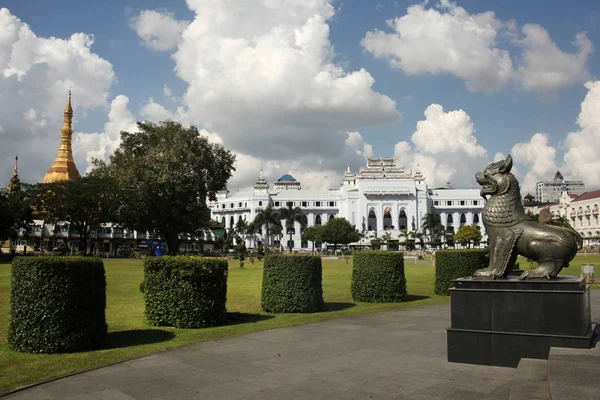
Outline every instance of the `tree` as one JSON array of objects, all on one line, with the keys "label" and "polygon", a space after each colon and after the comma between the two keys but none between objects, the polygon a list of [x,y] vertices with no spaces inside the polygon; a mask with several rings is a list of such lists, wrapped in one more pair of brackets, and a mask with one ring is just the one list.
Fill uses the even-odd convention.
[{"label": "tree", "polygon": [[248,230],[248,224],[246,220],[239,218],[235,226],[235,231],[236,233],[244,244],[245,244],[246,235]]},{"label": "tree", "polygon": [[382,236],[382,238],[381,238],[386,244],[386,248],[388,251],[390,247],[389,244],[390,240],[392,239],[392,235],[391,232],[385,232]]},{"label": "tree", "polygon": [[310,226],[312,227],[307,227],[304,229],[303,236],[304,239],[312,242],[312,253],[314,253],[315,249],[315,242],[321,241],[321,227],[315,226]]},{"label": "tree", "polygon": [[564,216],[560,216],[552,218],[548,223],[550,225],[559,226],[568,228],[572,228],[572,227],[567,216],[563,215]]},{"label": "tree", "polygon": [[250,237],[250,244],[252,248],[256,247],[255,244],[256,238],[256,234],[258,230],[258,228],[257,224],[253,221],[249,223],[248,222],[246,232]]},{"label": "tree", "polygon": [[186,128],[174,121],[165,121],[157,125],[150,122],[137,122],[139,132],[121,132],[121,143],[108,162],[95,160],[96,174],[112,177],[116,183],[122,221],[125,227],[139,231],[155,231],[167,242],[169,254],[177,254],[179,249],[180,234],[198,235],[199,231],[208,224],[210,213],[206,200],[215,200],[217,192],[224,189],[234,170],[235,156],[227,149],[217,144],[211,144],[205,136],[201,136],[197,128],[193,126]]},{"label": "tree", "polygon": [[300,207],[293,207],[291,201],[286,208],[279,209],[279,218],[286,221],[286,227],[288,231],[289,235],[289,252],[292,253],[292,227],[293,229],[296,221],[301,225],[302,230],[307,224],[307,218]]},{"label": "tree", "polygon": [[80,250],[85,255],[87,251],[87,244],[91,233],[97,231],[104,222],[118,220],[117,211],[118,203],[113,190],[114,183],[111,179],[92,175],[83,177],[73,181],[64,181],[39,185],[36,208],[45,222],[55,223],[59,221],[68,221],[71,230],[77,233],[80,239]]},{"label": "tree", "polygon": [[462,244],[466,244],[469,249],[471,242],[475,243],[481,241],[482,236],[480,230],[474,226],[467,225],[460,227],[454,236],[454,241]]},{"label": "tree", "polygon": [[253,222],[258,226],[265,226],[265,235],[266,241],[265,245],[268,249],[270,242],[270,235],[271,227],[277,226],[281,226],[281,222],[277,214],[274,213],[272,208],[269,204],[266,208],[259,211],[258,212]]},{"label": "tree", "polygon": [[33,222],[34,204],[37,191],[37,186],[25,184],[19,182],[18,185],[13,186],[11,190],[0,189],[0,240],[11,239],[12,242],[17,238],[19,230],[23,229],[27,229],[29,225]]},{"label": "tree", "polygon": [[421,224],[423,232],[427,233],[431,238],[433,242],[438,242],[440,235],[444,233],[444,225],[442,224],[440,215],[432,212],[431,212],[424,215],[422,220],[422,224]]},{"label": "tree", "polygon": [[275,225],[271,227],[271,235],[277,238],[278,238],[279,243],[281,240],[282,235],[283,237],[283,229],[282,225]]},{"label": "tree", "polygon": [[338,244],[347,244],[359,240],[360,236],[358,231],[345,218],[331,218],[326,224],[321,227],[321,240],[334,245],[334,255]]}]

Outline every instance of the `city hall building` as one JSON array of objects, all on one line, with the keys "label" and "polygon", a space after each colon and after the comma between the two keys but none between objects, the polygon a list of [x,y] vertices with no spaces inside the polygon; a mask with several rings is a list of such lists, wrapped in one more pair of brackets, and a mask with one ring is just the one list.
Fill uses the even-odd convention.
[{"label": "city hall building", "polygon": [[[343,217],[369,237],[381,237],[388,232],[397,240],[402,231],[420,233],[423,217],[430,212],[439,214],[443,225],[451,232],[465,225],[478,225],[485,236],[481,215],[484,203],[478,189],[428,188],[420,171],[413,172],[397,166],[393,158],[369,158],[366,165],[354,175],[348,167],[339,188],[324,190],[307,190],[291,175],[284,175],[270,187],[262,173],[252,188],[232,193],[225,191],[219,193],[211,206],[212,219],[218,221],[228,229],[235,227],[238,220],[253,221],[259,211],[270,205],[274,210],[287,207],[289,203],[294,207],[300,207],[307,217],[308,226],[320,226],[326,224],[329,219]],[[292,247],[296,250],[312,248],[312,243],[302,239],[300,224],[296,221],[292,230]],[[263,226],[256,235],[257,243],[266,243],[265,230]],[[289,233],[283,220],[285,238],[281,245],[288,248]],[[246,245],[253,246],[254,241],[247,240]]]}]

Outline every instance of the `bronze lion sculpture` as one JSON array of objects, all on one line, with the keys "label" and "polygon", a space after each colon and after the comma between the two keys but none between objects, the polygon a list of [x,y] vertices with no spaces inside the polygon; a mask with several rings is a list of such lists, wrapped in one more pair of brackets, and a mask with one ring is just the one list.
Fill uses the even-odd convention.
[{"label": "bronze lion sculpture", "polygon": [[578,232],[572,229],[548,225],[541,225],[526,215],[522,204],[519,183],[511,172],[513,161],[510,155],[504,160],[489,164],[483,172],[476,173],[477,182],[482,186],[481,195],[486,201],[483,210],[482,220],[489,238],[490,257],[488,268],[476,270],[474,277],[482,277],[499,278],[507,276],[519,254],[538,263],[538,268],[523,272],[518,279],[545,278],[550,279],[555,277],[563,268],[567,267],[582,245],[582,239]]}]

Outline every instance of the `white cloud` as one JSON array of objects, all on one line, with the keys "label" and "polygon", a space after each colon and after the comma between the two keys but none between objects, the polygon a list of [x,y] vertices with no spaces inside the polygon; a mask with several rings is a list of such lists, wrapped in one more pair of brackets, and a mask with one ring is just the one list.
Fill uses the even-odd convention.
[{"label": "white cloud", "polygon": [[416,129],[411,138],[412,145],[405,141],[400,142],[395,145],[395,157],[398,163],[414,170],[418,167],[425,177],[427,183],[432,187],[443,185],[449,182],[456,187],[475,187],[474,173],[484,168],[488,161],[487,151],[477,143],[474,126],[468,114],[462,110],[444,112],[443,107],[437,104],[432,104],[424,112],[426,119],[418,122]]},{"label": "white cloud", "polygon": [[188,21],[179,21],[175,19],[173,14],[166,11],[142,10],[140,14],[135,16],[130,19],[130,25],[136,32],[142,41],[143,45],[152,50],[159,51],[166,51],[175,48],[181,39],[182,32],[188,24]]},{"label": "white cloud", "polygon": [[581,111],[577,120],[580,130],[568,134],[565,142],[567,150],[564,156],[564,161],[568,172],[585,181],[588,188],[600,188],[600,81],[586,82],[585,87],[589,90],[581,105]]},{"label": "white cloud", "polygon": [[561,51],[551,39],[549,33],[539,25],[527,24],[522,29],[524,37],[514,41],[523,48],[522,62],[518,69],[520,79],[523,86],[526,90],[532,91],[546,97],[553,97],[556,90],[571,84],[582,83],[589,79],[588,62],[589,56],[593,51],[593,45],[584,33],[577,34],[573,44],[577,49],[577,53],[566,53]]},{"label": "white cloud", "polygon": [[76,133],[73,138],[74,157],[81,170],[84,165],[88,171],[91,167],[93,159],[108,160],[110,156],[118,147],[121,141],[120,136],[121,131],[133,132],[137,131],[136,119],[130,111],[128,107],[129,101],[128,97],[124,95],[118,95],[111,103],[108,115],[109,120],[104,127],[104,132],[100,133]]},{"label": "white cloud", "polygon": [[[20,176],[26,182],[36,182],[41,180],[54,159],[59,145],[63,114],[69,88],[73,90],[73,106],[75,110],[75,120],[87,110],[106,106],[109,90],[114,80],[112,65],[91,51],[94,40],[93,36],[78,32],[65,39],[38,37],[29,27],[5,8],[0,8],[0,118],[3,128],[0,152],[0,168],[5,171],[12,171],[14,156],[18,151],[20,159]],[[0,182],[6,184],[10,176],[0,176]]]},{"label": "white cloud", "polygon": [[537,181],[545,181],[551,179],[558,168],[555,162],[556,154],[556,150],[553,146],[549,145],[549,136],[545,133],[536,133],[531,138],[529,142],[518,143],[513,146],[511,153],[516,163],[526,166],[528,170],[524,178],[521,183],[523,193],[528,192],[535,193],[535,189]]},{"label": "white cloud", "polygon": [[463,8],[447,0],[441,0],[436,8],[426,8],[424,4],[414,5],[408,8],[407,15],[388,21],[388,25],[393,29],[394,33],[388,33],[377,30],[368,32],[361,42],[362,46],[376,57],[388,59],[391,67],[401,69],[409,75],[424,73],[449,73],[464,79],[467,87],[471,91],[493,91],[505,85],[512,76],[513,68],[508,51],[497,48],[497,37],[502,25],[493,12],[470,14]]},{"label": "white cloud", "polygon": [[[356,148],[346,145],[349,132],[356,132],[355,141],[361,127],[398,122],[401,116],[393,100],[373,90],[375,79],[365,70],[347,71],[333,60],[334,51],[329,38],[329,23],[335,12],[329,0],[226,2],[218,0],[188,0],[188,7],[197,14],[184,30],[173,57],[177,75],[189,85],[175,113],[151,99],[142,107],[142,115],[153,121],[175,114],[178,120],[200,125],[220,138],[226,146],[232,148],[240,157],[240,165],[248,164],[250,181],[243,182],[238,178],[247,172],[239,168],[231,182],[232,187],[253,182],[258,174],[257,165],[289,164],[296,175],[308,174],[312,171],[337,171],[342,175],[347,162],[354,167],[364,163],[364,156],[372,153],[372,147],[363,141]],[[326,186],[326,179],[315,183]]]}]

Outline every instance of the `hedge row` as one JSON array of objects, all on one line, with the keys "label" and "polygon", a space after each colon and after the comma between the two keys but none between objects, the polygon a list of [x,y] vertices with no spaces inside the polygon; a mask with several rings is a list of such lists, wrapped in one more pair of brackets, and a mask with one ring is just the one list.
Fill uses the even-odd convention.
[{"label": "hedge row", "polygon": [[58,257],[40,256],[38,257],[19,257],[13,260],[12,267],[9,328],[7,338],[8,344],[11,350],[35,353],[57,353],[81,351],[99,348],[104,344],[107,328],[105,316],[106,298],[106,283],[104,265],[100,259],[85,257]]},{"label": "hedge row", "polygon": [[322,311],[324,307],[322,284],[322,263],[320,257],[307,255],[294,255],[274,254],[265,257],[264,264],[261,303],[263,310],[267,312],[296,313],[306,313]]},{"label": "hedge row", "polygon": [[403,254],[394,252],[373,250],[374,251],[359,251],[354,253],[351,292],[354,301],[367,302],[400,302],[405,301],[407,296]]},{"label": "hedge row", "polygon": [[154,258],[147,258],[144,262],[144,281],[142,286],[146,304],[146,317],[151,324],[159,326],[172,326],[180,328],[197,328],[221,325],[226,321],[226,300],[228,267],[227,260],[196,257],[180,257],[163,256]]},{"label": "hedge row", "polygon": [[439,295],[448,295],[448,289],[453,287],[453,280],[463,277],[470,277],[478,269],[487,267],[488,263],[488,249],[466,249],[464,250],[441,250],[436,252],[435,271],[436,276],[435,281],[435,293]]}]

